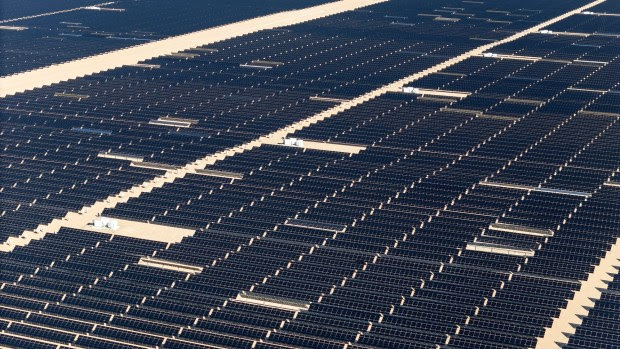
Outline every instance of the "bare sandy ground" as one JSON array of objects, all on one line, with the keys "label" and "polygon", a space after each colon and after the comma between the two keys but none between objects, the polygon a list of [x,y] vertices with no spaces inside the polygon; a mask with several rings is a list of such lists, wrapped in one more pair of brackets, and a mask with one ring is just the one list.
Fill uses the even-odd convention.
[{"label": "bare sandy ground", "polygon": [[83,219],[68,221],[62,226],[105,234],[122,236],[153,241],[168,243],[178,243],[185,237],[194,235],[195,229],[168,226],[152,223],[134,221],[114,218],[118,223],[119,229],[97,228],[92,225],[92,221],[85,224]]}]

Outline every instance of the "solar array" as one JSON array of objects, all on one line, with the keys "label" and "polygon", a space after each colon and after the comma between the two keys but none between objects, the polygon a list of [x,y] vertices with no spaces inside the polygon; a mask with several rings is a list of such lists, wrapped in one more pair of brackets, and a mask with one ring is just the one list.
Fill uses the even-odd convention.
[{"label": "solar array", "polygon": [[[261,31],[2,98],[0,218],[0,346],[12,348],[448,348],[618,348],[620,235],[620,62],[619,3],[609,0],[522,36],[514,35],[588,4],[581,0],[524,2],[439,0],[434,2],[394,0],[286,27]],[[174,2],[120,1],[106,6],[127,11],[74,11],[9,23],[30,27],[10,34],[33,35],[32,40],[3,41],[3,45],[27,45],[37,58],[3,56],[3,75],[135,44],[91,35],[93,30],[156,39],[288,9],[316,5],[328,1],[245,3],[188,1],[191,11]],[[31,29],[45,27],[59,35],[59,22],[96,23],[100,28],[74,28],[62,51]],[[13,5],[4,17],[33,15],[31,2]],[[169,22],[152,21],[164,12]],[[41,11],[59,11],[60,7],[40,7]],[[83,1],[67,7],[91,5]]]},{"label": "solar array", "polygon": [[[42,67],[126,47],[138,45],[167,37],[247,19],[266,14],[326,3],[331,0],[302,0],[290,1],[278,0],[262,3],[246,0],[227,1],[219,0],[184,0],[181,7],[178,3],[162,0],[121,0],[109,2],[101,1],[66,1],[55,1],[51,4],[36,1],[36,7],[39,11],[47,13],[75,8],[81,9],[47,16],[33,17],[5,23],[6,27],[1,29],[2,39],[0,48],[3,53],[0,64],[2,76]],[[9,3],[4,16],[30,15],[35,1]]]}]

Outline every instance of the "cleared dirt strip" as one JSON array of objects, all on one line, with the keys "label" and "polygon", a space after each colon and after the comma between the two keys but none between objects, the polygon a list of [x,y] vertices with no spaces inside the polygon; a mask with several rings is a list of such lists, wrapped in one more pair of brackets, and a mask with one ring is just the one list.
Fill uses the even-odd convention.
[{"label": "cleared dirt strip", "polygon": [[554,319],[551,327],[547,328],[543,337],[538,339],[536,349],[544,349],[561,348],[563,344],[567,344],[569,339],[568,336],[574,334],[577,328],[582,322],[584,317],[588,315],[589,311],[601,297],[602,291],[607,289],[609,284],[617,273],[620,267],[620,238],[617,238],[611,248],[599,262],[592,273],[589,275],[587,280],[583,281],[579,290],[574,295],[565,308],[561,310],[560,315]]},{"label": "cleared dirt strip", "polygon": [[179,168],[168,170],[162,175],[120,193],[107,198],[81,210],[84,213],[69,212],[63,219],[55,219],[51,223],[39,226],[36,231],[26,231],[19,236],[10,238],[0,246],[0,251],[10,252],[17,246],[27,245],[31,240],[43,238],[47,233],[55,233],[70,220],[72,226],[85,225],[91,222],[107,208],[114,208],[117,204],[127,202],[130,198],[137,197],[167,183],[171,183],[178,178],[182,178],[189,173],[194,173],[220,160],[265,144],[272,144],[297,131],[333,116],[343,111],[354,107],[388,92],[401,90],[403,86],[430,74],[434,73],[460,62],[468,58],[476,56],[492,48],[518,39],[563,19],[604,2],[606,0],[597,0],[577,9],[499,41],[484,45],[422,71],[340,104],[252,141],[239,146],[227,149],[203,158]]},{"label": "cleared dirt strip", "polygon": [[130,47],[92,56],[78,59],[0,78],[0,98],[52,84],[77,78],[128,65],[137,64],[142,61],[153,58],[170,54],[252,33],[257,31],[292,25],[384,2],[388,0],[341,0],[321,5],[298,10],[286,11],[211,28]]}]

